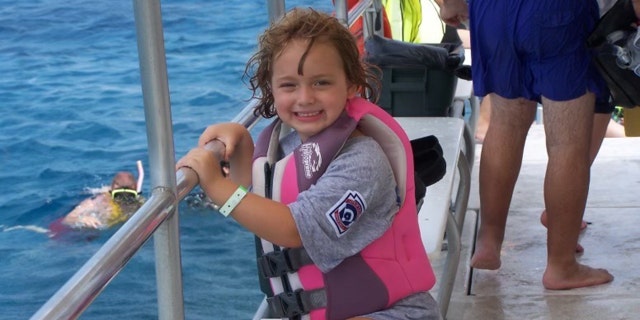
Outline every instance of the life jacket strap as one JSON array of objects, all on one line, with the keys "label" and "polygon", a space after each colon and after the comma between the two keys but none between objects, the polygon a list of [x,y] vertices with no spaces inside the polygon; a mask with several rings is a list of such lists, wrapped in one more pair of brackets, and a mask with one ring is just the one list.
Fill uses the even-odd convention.
[{"label": "life jacket strap", "polygon": [[304,248],[287,248],[282,250],[274,251],[264,254],[257,259],[259,271],[262,276],[268,278],[284,276],[285,274],[295,272],[305,265],[314,264]]},{"label": "life jacket strap", "polygon": [[326,293],[325,289],[305,290],[299,289],[292,292],[284,292],[266,299],[268,304],[269,312],[269,317],[284,318],[298,318],[302,315],[307,314],[312,310],[326,307],[327,303]]}]

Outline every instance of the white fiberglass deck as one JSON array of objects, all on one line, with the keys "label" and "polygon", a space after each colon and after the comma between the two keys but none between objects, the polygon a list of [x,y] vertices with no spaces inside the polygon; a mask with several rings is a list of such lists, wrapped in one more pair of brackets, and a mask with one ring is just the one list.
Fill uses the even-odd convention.
[{"label": "white fiberglass deck", "polygon": [[477,212],[472,210],[479,207],[478,192],[478,166],[482,146],[477,144],[476,159],[472,174],[472,182],[469,209],[463,230],[463,250],[454,288],[447,315],[448,320],[473,319],[636,319],[640,318],[640,275],[637,271],[640,260],[640,158],[640,138],[606,138],[592,169],[592,178],[585,216],[585,220],[591,223],[581,236],[580,242],[586,249],[578,260],[588,265],[607,269],[616,277],[612,283],[595,287],[562,291],[545,290],[540,282],[546,263],[546,229],[538,222],[543,206],[542,184],[547,160],[544,142],[543,125],[533,125],[527,139],[522,168],[513,197],[502,254],[502,268],[496,271],[475,270],[470,274],[469,255],[475,228]]}]

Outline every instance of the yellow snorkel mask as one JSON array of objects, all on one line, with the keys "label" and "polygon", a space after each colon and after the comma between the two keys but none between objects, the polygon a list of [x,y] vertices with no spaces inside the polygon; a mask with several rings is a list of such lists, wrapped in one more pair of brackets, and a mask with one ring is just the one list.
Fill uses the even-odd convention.
[{"label": "yellow snorkel mask", "polygon": [[110,193],[113,200],[120,200],[118,201],[126,200],[124,201],[129,200],[129,201],[137,199],[139,195],[139,192],[134,189],[126,188],[120,188],[111,190],[110,189]]}]

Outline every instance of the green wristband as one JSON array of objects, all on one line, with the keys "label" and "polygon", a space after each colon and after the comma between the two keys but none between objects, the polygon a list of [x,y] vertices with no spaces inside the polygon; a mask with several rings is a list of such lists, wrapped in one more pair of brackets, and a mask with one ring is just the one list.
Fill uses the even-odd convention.
[{"label": "green wristband", "polygon": [[247,193],[247,189],[242,186],[239,186],[227,201],[219,208],[219,212],[224,216],[227,217],[235,208],[246,195]]}]

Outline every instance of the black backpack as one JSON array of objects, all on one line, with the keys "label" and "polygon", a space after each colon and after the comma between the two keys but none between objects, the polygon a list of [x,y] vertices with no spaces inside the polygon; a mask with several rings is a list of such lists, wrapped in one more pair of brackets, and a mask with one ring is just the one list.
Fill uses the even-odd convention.
[{"label": "black backpack", "polygon": [[587,45],[595,50],[594,59],[599,71],[607,83],[612,95],[614,105],[630,108],[640,106],[640,76],[629,69],[621,66],[618,61],[620,54],[624,55],[626,51],[631,56],[635,55],[635,65],[640,57],[640,42],[636,45],[632,44],[638,30],[631,25],[637,20],[631,0],[618,0],[611,9],[602,16],[587,41]]}]

